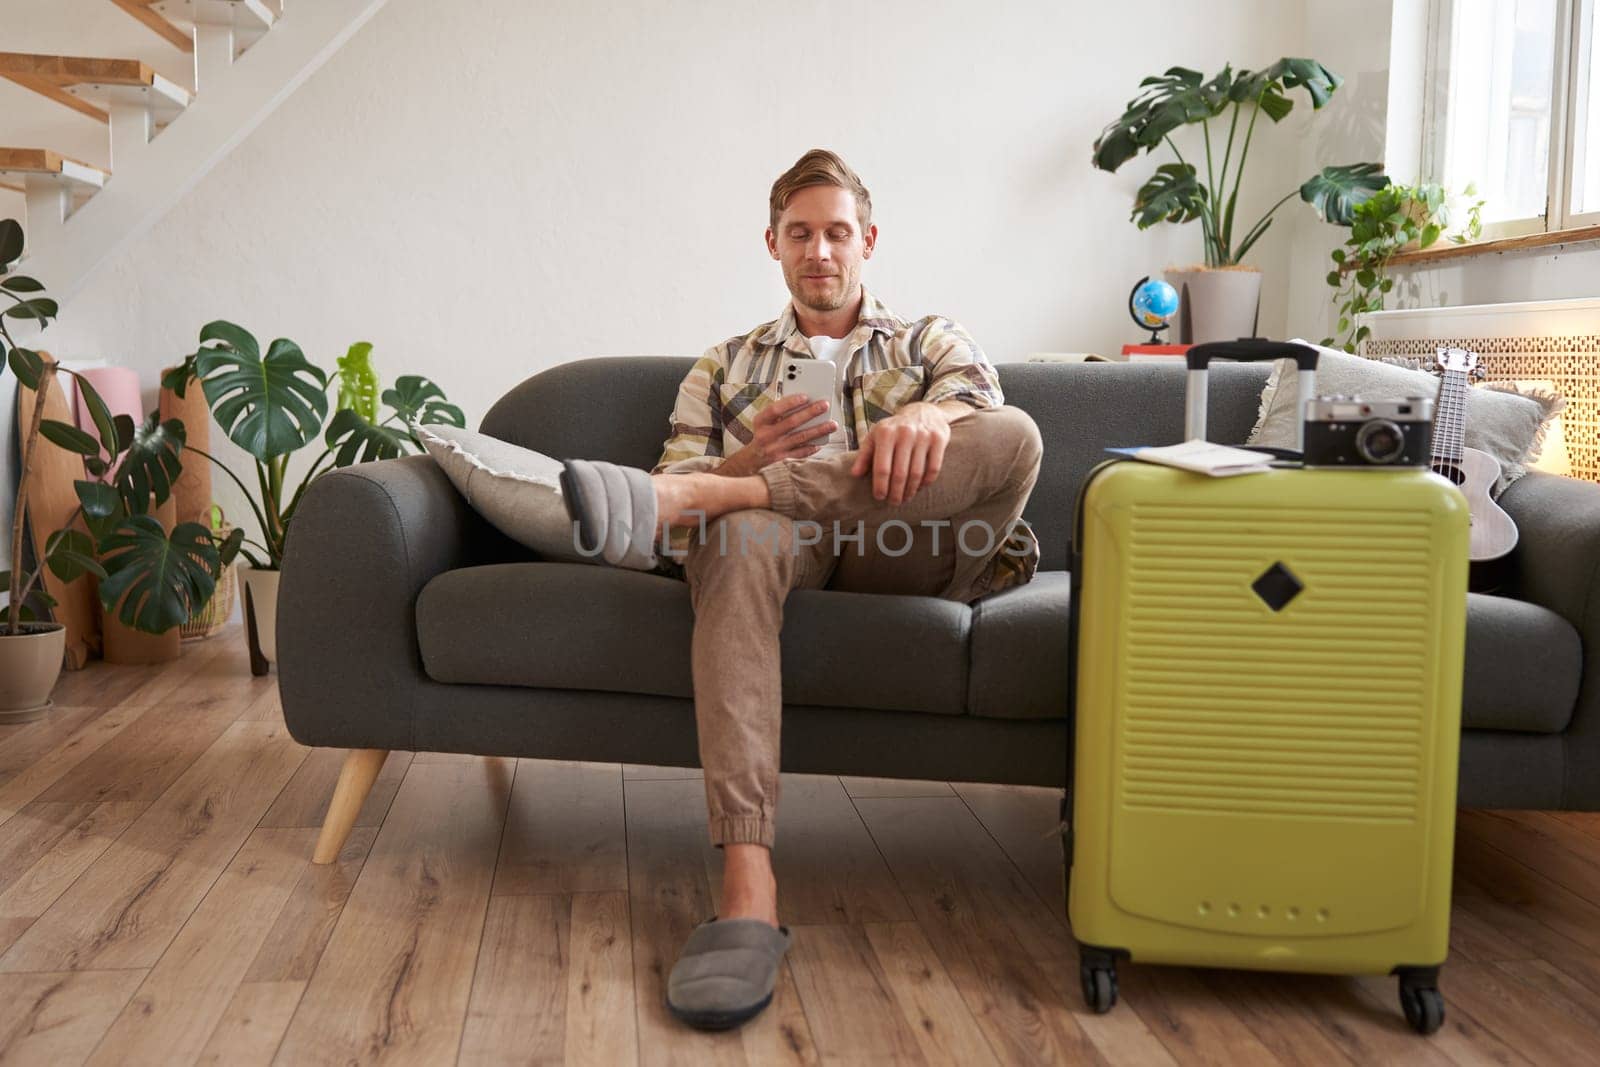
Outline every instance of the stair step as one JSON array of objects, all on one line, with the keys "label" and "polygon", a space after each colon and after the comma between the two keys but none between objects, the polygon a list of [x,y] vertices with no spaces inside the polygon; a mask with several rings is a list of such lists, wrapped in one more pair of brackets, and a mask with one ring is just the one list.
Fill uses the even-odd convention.
[{"label": "stair step", "polygon": [[258,36],[273,25],[278,16],[260,0],[111,0],[120,8],[185,52],[192,52],[194,46],[192,34],[188,28],[199,22],[229,22],[235,30],[247,36]]},{"label": "stair step", "polygon": [[119,100],[137,100],[148,104],[154,122],[162,126],[175,118],[192,100],[191,94],[138,60],[60,56],[24,53],[0,52],[0,76],[104,123],[110,122],[109,110],[104,104]]},{"label": "stair step", "polygon": [[102,188],[110,176],[108,172],[48,149],[0,146],[0,179],[26,179],[43,175],[55,179],[82,192],[90,192]]}]

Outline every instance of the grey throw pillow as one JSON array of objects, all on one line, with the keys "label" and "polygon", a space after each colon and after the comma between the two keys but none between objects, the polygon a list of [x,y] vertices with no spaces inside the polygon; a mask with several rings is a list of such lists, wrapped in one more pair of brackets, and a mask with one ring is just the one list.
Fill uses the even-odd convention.
[{"label": "grey throw pillow", "polygon": [[[1548,405],[1515,393],[1475,388],[1469,392],[1464,431],[1464,445],[1487,453],[1500,462],[1501,476],[1491,491],[1497,496],[1527,471],[1524,464],[1537,456],[1535,444],[1541,437],[1545,423],[1552,415]],[[1319,351],[1316,388],[1320,395],[1345,395],[1384,400],[1418,396],[1436,399],[1440,380],[1429,372],[1392,365],[1313,344]],[[1300,417],[1298,378],[1291,361],[1277,360],[1262,394],[1259,416],[1247,444],[1294,449],[1296,424]]]},{"label": "grey throw pillow", "polygon": [[596,559],[579,553],[559,487],[560,461],[475,431],[443,425],[415,426],[417,437],[470,505],[505,535],[552,560],[592,562]]}]

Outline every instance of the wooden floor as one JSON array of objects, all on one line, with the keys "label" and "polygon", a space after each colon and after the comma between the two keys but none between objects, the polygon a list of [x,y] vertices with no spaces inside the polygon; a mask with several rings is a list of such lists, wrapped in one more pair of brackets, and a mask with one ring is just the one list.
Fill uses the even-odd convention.
[{"label": "wooden floor", "polygon": [[273,678],[251,679],[237,626],[158,667],[95,666],[63,677],[49,720],[0,730],[0,1063],[120,1063],[806,1063],[1579,1063],[1600,1060],[1600,816],[1462,812],[1446,1028],[1432,1039],[1415,1038],[1400,1022],[1392,980],[1290,977],[1124,966],[1120,1008],[1100,1017],[1081,1008],[1074,948],[1063,915],[1056,790],[796,776],[784,778],[777,854],[781,914],[796,934],[772,1007],[740,1032],[709,1036],[679,1027],[662,1008],[663,980],[691,927],[714,912],[721,862],[707,841],[698,771],[394,753],[337,865],[313,868],[308,859],[343,753],[302,748],[286,736]]}]

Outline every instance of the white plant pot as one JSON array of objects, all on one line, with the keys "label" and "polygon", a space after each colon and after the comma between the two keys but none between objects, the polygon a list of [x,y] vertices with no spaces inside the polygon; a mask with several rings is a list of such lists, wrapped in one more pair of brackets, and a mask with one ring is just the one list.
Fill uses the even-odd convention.
[{"label": "white plant pot", "polygon": [[[259,570],[243,566],[238,571],[243,580],[247,594],[244,611],[253,613],[255,641],[255,646],[264,662],[276,662],[276,611],[280,572],[275,570]],[[247,640],[249,633],[251,614],[246,615]],[[266,671],[255,671],[253,658],[253,672],[262,674]]]},{"label": "white plant pot", "polygon": [[27,722],[43,716],[51,705],[50,696],[62,670],[67,628],[63,624],[50,622],[28,623],[20,624],[21,634],[0,634],[0,724]]},{"label": "white plant pot", "polygon": [[1203,269],[1165,272],[1166,281],[1177,289],[1180,297],[1180,321],[1186,329],[1180,331],[1179,342],[1196,344],[1255,336],[1262,274],[1255,269],[1230,269]]}]

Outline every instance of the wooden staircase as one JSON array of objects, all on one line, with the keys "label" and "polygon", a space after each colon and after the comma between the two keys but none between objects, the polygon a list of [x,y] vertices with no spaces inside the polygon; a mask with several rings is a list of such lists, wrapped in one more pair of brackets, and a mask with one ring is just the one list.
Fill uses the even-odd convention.
[{"label": "wooden staircase", "polygon": [[114,4],[176,47],[186,52],[195,52],[195,42],[190,27],[205,23],[231,25],[243,35],[259,36],[272,26],[278,16],[260,0],[111,0]]},{"label": "wooden staircase", "polygon": [[[25,193],[30,240],[48,239],[52,225],[59,225],[84,201],[102,188],[109,176],[107,172],[47,149],[6,147],[0,146],[0,184]],[[35,232],[36,227],[43,230],[42,234]]]},{"label": "wooden staircase", "polygon": [[[27,246],[22,269],[43,281],[60,301],[69,297],[105,258],[160,217],[385,4],[382,0],[83,0],[103,4],[109,21],[100,31],[108,39],[122,39],[109,56],[59,55],[27,50],[26,22],[7,23],[3,37],[12,51],[0,52],[0,77],[60,106],[60,143],[51,143],[59,127],[45,103],[30,112],[31,132],[19,138],[0,108],[0,191],[5,201],[22,192]],[[129,41],[139,36],[115,9],[132,17],[193,64],[192,85],[179,84],[173,66]],[[85,143],[85,117],[105,126],[108,149],[103,155]],[[145,60],[116,56],[122,49],[141,52]],[[105,162],[104,168],[88,165],[75,155]],[[0,203],[0,213],[16,214],[15,207]],[[172,75],[164,78],[152,62]]]},{"label": "wooden staircase", "polygon": [[[85,57],[0,51],[0,76],[108,127],[110,169],[102,170],[47,148],[0,145],[0,186],[25,193],[27,239],[31,248],[50,242],[73,214],[108,183],[114,172],[130,161],[192,104],[196,93],[153,71],[149,65],[137,59]],[[260,0],[110,0],[170,44],[194,56],[194,81],[196,88],[219,79],[239,56],[274,26],[280,16]]]}]

